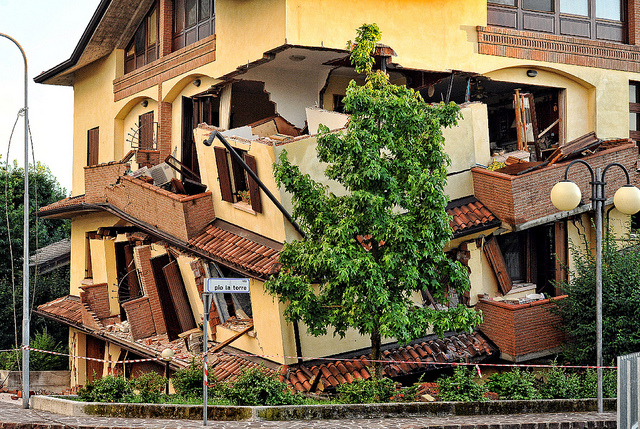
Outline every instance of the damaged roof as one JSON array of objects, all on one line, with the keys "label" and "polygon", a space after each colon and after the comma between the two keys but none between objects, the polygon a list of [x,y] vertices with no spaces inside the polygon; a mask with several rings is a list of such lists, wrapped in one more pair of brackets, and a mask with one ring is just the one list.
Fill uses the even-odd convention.
[{"label": "damaged roof", "polygon": [[501,225],[501,221],[481,202],[475,196],[470,196],[454,200],[447,205],[446,210],[451,218],[450,224],[454,234],[454,238],[456,238],[499,226]]},{"label": "damaged roof", "polygon": [[[498,353],[498,349],[489,342],[481,333],[477,331],[471,334],[453,334],[441,339],[433,336],[402,347],[390,348],[382,352],[382,360],[394,362],[383,366],[384,375],[391,378],[421,374],[427,371],[442,369],[442,364],[446,363],[467,362],[477,362],[490,358]],[[281,380],[286,381],[300,392],[311,392],[317,390],[333,389],[341,384],[350,383],[357,379],[368,379],[372,377],[370,355],[361,355],[357,357],[340,359],[324,360],[282,367],[280,374]]]}]

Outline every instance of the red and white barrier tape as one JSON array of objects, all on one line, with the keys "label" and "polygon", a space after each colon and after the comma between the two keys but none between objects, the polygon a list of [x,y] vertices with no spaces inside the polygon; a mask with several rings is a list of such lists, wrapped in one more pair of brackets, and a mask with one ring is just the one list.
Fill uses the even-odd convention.
[{"label": "red and white barrier tape", "polygon": [[[474,366],[481,378],[480,367],[511,367],[534,368],[551,368],[556,367],[576,369],[617,369],[617,366],[604,366],[574,365],[555,365],[533,364],[509,364],[487,363],[457,362],[439,362],[413,361],[379,360],[365,359],[370,363],[395,364],[457,366]],[[346,361],[351,359],[340,358],[318,357],[304,357],[280,355],[264,355],[245,353],[216,352],[215,354],[225,354],[230,356],[243,357],[253,357],[277,359],[300,359],[324,361]],[[115,364],[157,361],[165,361],[160,357],[156,358],[138,359],[122,361],[112,361],[104,359],[86,357],[38,349],[22,346],[21,349],[75,358],[93,361],[108,362]],[[15,349],[7,351],[16,351],[20,349]]]}]

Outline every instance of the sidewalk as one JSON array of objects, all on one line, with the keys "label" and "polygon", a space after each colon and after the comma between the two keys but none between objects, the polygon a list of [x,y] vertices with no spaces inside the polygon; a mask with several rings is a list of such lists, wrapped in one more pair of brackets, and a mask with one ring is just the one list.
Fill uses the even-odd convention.
[{"label": "sidewalk", "polygon": [[[537,429],[602,428],[616,428],[616,413],[559,413],[557,414],[534,414],[475,416],[463,416],[373,419],[345,420],[290,421],[228,422],[209,421],[208,427],[224,429],[257,428],[314,429],[376,429],[380,428],[391,429]],[[5,400],[0,400],[0,428],[25,429],[53,429],[74,428],[125,429],[160,428],[167,429],[202,428],[202,421],[190,420],[146,419],[89,417],[71,417],[30,409],[22,409],[20,401],[9,402]]]}]

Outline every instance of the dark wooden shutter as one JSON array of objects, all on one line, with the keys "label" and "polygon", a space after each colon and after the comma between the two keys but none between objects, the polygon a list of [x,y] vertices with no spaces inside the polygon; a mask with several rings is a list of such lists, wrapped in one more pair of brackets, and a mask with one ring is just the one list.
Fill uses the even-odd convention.
[{"label": "dark wooden shutter", "polygon": [[154,115],[153,111],[151,111],[139,116],[139,149],[149,150],[153,149],[154,131]]},{"label": "dark wooden shutter", "polygon": [[170,263],[169,256],[165,254],[150,259],[154,280],[161,306],[169,340],[172,341],[179,338],[180,330],[179,320],[172,300],[170,291],[162,268]]},{"label": "dark wooden shutter", "polygon": [[512,287],[512,281],[508,272],[506,266],[503,256],[496,239],[494,236],[491,236],[486,239],[483,247],[484,253],[488,259],[496,275],[501,292],[504,294],[508,293]]},{"label": "dark wooden shutter", "polygon": [[99,128],[97,127],[88,131],[87,156],[87,165],[89,166],[98,165],[99,141]]},{"label": "dark wooden shutter", "polygon": [[180,325],[180,331],[183,332],[193,329],[196,327],[195,321],[181,275],[176,261],[172,261],[172,262],[164,266],[163,270],[169,289],[174,308],[175,308]]},{"label": "dark wooden shutter", "polygon": [[[568,257],[568,253],[567,242],[568,238],[566,220],[555,222],[554,234],[555,260],[555,280],[558,282],[567,282],[567,271],[566,269]],[[555,291],[556,295],[559,295],[563,292],[557,287]]]},{"label": "dark wooden shutter", "polygon": [[[262,207],[261,202],[260,189],[257,182],[247,174],[248,178],[248,187],[250,195],[252,209],[258,213],[262,213]],[[245,161],[249,168],[257,175],[257,166],[255,157],[247,154],[245,156]]]},{"label": "dark wooden shutter", "polygon": [[223,201],[234,202],[233,197],[231,185],[230,173],[228,164],[227,155],[226,149],[219,147],[214,147],[214,151],[215,155],[222,198]]}]

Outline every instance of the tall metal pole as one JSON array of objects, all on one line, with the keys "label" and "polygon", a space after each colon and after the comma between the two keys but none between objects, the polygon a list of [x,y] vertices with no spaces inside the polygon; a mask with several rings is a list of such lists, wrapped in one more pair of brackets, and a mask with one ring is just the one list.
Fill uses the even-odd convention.
[{"label": "tall metal pole", "polygon": [[24,115],[24,196],[23,203],[24,207],[23,252],[23,307],[22,330],[22,352],[23,386],[22,393],[24,410],[29,408],[29,331],[30,322],[29,309],[29,176],[28,135],[28,84],[27,61],[26,55],[20,44],[14,38],[0,32],[0,36],[10,40],[19,48],[24,60],[24,107],[23,111]]},{"label": "tall metal pole", "polygon": [[213,294],[208,292],[202,293],[202,298],[204,310],[203,337],[203,425],[207,427],[208,415],[208,339],[208,327],[211,307],[213,299]]},{"label": "tall metal pole", "polygon": [[597,375],[597,405],[598,413],[603,413],[603,375],[602,364],[603,359],[602,304],[602,218],[604,199],[604,183],[603,176],[600,168],[595,168],[595,176],[594,185],[592,189],[595,213],[596,233],[596,317]]}]

